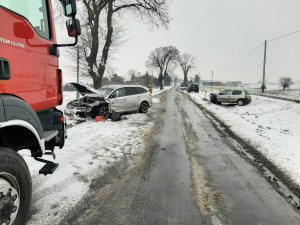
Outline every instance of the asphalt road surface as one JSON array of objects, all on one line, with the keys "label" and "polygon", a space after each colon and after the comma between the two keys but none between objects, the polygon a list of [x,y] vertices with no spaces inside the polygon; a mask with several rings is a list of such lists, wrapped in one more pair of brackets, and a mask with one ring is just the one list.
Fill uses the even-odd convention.
[{"label": "asphalt road surface", "polygon": [[156,127],[145,137],[147,144],[145,151],[133,165],[126,159],[108,170],[106,174],[94,181],[89,193],[67,217],[60,224],[139,225],[191,225],[204,224],[221,225],[225,224],[242,225],[300,225],[300,213],[288,204],[286,200],[277,193],[256,168],[238,154],[235,148],[240,148],[233,140],[214,126],[208,116],[204,113],[184,94],[172,89],[163,95],[161,104],[154,107],[149,113],[149,119],[156,119]]}]

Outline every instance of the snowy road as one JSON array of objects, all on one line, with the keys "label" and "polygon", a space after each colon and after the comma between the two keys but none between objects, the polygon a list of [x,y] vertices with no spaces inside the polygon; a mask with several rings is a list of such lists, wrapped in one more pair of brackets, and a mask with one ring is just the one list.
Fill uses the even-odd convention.
[{"label": "snowy road", "polygon": [[133,165],[121,161],[92,183],[87,194],[59,224],[98,224],[159,225],[176,224],[189,225],[204,224],[223,225],[227,224],[240,225],[254,224],[267,225],[293,225],[300,224],[300,214],[279,195],[255,167],[237,153],[236,149],[241,147],[232,139],[214,125],[209,117],[200,110],[187,96],[173,89],[163,95],[161,104],[157,104],[149,115],[155,122],[144,139],[145,148]]}]

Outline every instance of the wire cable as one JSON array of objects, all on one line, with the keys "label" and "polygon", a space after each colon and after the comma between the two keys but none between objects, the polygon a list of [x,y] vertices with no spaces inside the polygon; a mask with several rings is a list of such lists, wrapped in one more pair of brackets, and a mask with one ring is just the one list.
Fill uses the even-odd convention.
[{"label": "wire cable", "polygon": [[222,69],[217,70],[214,72],[221,72],[226,70],[242,62],[243,61],[252,54],[256,51],[265,44],[264,43],[263,41],[261,44],[260,44],[254,49],[239,59],[233,63],[227,66],[222,68]]},{"label": "wire cable", "polygon": [[288,33],[284,35],[279,36],[275,38],[268,40],[268,42],[274,41],[280,39],[294,34],[300,32],[300,28],[299,30],[297,30],[293,32]]},{"label": "wire cable", "polygon": [[[264,45],[264,42],[263,42],[254,49],[247,54],[245,55],[235,62],[227,66],[222,68],[223,69],[215,70],[215,72],[221,72],[226,70],[242,62],[243,61],[252,54],[256,51],[262,46]],[[282,35],[272,39],[266,41],[270,42],[286,37],[294,34],[300,32],[300,29],[297,30],[283,35]]]}]

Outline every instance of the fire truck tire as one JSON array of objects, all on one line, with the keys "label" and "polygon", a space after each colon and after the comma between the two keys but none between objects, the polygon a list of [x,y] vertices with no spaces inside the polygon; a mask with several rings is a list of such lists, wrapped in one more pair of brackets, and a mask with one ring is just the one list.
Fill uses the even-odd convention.
[{"label": "fire truck tire", "polygon": [[27,165],[24,159],[17,152],[7,148],[0,147],[0,224],[15,225],[24,225],[28,217],[30,207],[31,203],[32,190],[32,186],[30,173]]}]

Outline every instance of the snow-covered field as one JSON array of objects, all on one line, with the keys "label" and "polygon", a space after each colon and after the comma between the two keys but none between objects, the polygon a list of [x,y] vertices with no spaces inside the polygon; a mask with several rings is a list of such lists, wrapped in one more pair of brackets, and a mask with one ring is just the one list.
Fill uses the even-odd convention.
[{"label": "snow-covered field", "polygon": [[[266,85],[267,87],[264,94],[265,96],[278,97],[293,100],[300,100],[300,82],[297,82],[290,87],[285,90],[282,89],[279,84],[275,84],[275,83]],[[260,88],[261,84],[257,83],[253,84],[245,85],[241,87],[238,87],[217,86],[210,87],[212,86],[199,86],[200,90],[210,92],[214,92],[218,93],[225,89],[243,89],[247,90],[252,94],[256,94],[261,95],[261,90]]]},{"label": "snow-covered field", "polygon": [[240,137],[249,142],[255,147],[283,171],[287,173],[290,177],[300,185],[300,117],[300,104],[286,101],[280,100],[257,96],[252,96],[252,103],[241,107],[234,105],[224,105],[220,106],[204,100],[205,95],[203,91],[199,93],[191,93],[190,95],[192,99],[213,113],[229,127],[234,132]]},{"label": "snow-covered field", "polygon": [[[144,144],[145,136],[154,124],[146,114],[136,114],[126,115],[121,121],[115,122],[109,120],[102,122],[88,121],[75,126],[67,130],[68,136],[64,149],[56,149],[55,153],[57,156],[55,162],[61,164],[53,175],[44,176],[38,174],[39,169],[44,165],[31,158],[29,151],[24,150],[20,152],[24,157],[29,166],[32,177],[33,191],[33,197],[31,211],[32,216],[28,222],[28,225],[40,225],[57,224],[67,213],[86,194],[93,179],[105,173],[107,168],[124,159],[131,160],[142,151]],[[59,108],[63,109],[68,102],[76,97],[76,92],[64,92],[65,99],[64,104]],[[159,97],[153,97],[153,103],[159,103]],[[54,160],[49,156],[44,156],[45,159]]]},{"label": "snow-covered field", "polygon": [[[264,94],[266,96],[277,97],[289,99],[294,100],[300,100],[300,89],[287,89],[285,90],[279,89],[277,90],[266,90]],[[257,94],[261,94],[261,90],[256,89],[252,89],[251,92],[252,93]]]}]

